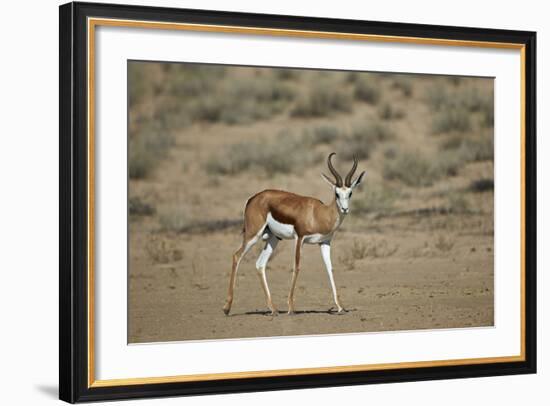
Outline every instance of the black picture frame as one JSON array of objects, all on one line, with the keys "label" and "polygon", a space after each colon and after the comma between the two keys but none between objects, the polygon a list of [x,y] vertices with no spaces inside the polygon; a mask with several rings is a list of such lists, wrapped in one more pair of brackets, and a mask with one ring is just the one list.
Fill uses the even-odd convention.
[{"label": "black picture frame", "polygon": [[[243,392],[442,379],[536,373],[536,125],[536,32],[364,21],[181,9],[85,3],[69,3],[59,7],[60,25],[59,43],[60,55],[59,156],[60,206],[59,330],[59,398],[68,402],[74,402],[153,397]],[[525,245],[524,260],[525,356],[523,361],[352,372],[327,373],[188,382],[157,383],[101,387],[90,387],[88,377],[88,282],[86,275],[88,260],[88,247],[87,130],[87,20],[92,17],[266,28],[381,35],[519,44],[524,46],[525,57],[524,116],[525,148],[524,209]]]}]

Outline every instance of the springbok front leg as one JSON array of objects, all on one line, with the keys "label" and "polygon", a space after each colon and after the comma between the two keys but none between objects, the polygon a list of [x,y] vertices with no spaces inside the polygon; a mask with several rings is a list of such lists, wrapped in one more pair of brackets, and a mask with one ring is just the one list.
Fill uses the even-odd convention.
[{"label": "springbok front leg", "polygon": [[298,274],[300,270],[300,265],[301,253],[303,242],[303,237],[297,237],[295,241],[295,254],[293,272],[291,284],[290,291],[288,299],[288,314],[291,315],[295,313],[294,304],[294,292],[296,284]]},{"label": "springbok front leg", "polygon": [[337,307],[339,313],[345,312],[345,310],[340,304],[333,275],[331,259],[331,249],[330,242],[325,242],[320,244],[321,253],[329,278],[332,290],[334,300]]},{"label": "springbok front leg", "polygon": [[271,311],[271,315],[275,316],[279,313],[272,301],[272,300],[266,277],[266,267],[269,260],[279,241],[273,234],[269,234],[268,240],[266,242],[265,246],[260,255],[256,263],[256,267],[261,283],[263,289],[266,297],[266,301],[268,306]]}]

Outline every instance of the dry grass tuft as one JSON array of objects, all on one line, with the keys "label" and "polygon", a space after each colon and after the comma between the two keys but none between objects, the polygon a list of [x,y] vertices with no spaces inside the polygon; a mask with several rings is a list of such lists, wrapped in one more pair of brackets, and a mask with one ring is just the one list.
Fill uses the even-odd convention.
[{"label": "dry grass tuft", "polygon": [[354,239],[352,244],[344,255],[339,258],[340,262],[344,264],[348,270],[354,269],[356,265],[356,261],[362,260],[366,258],[384,258],[392,256],[398,251],[399,247],[398,245],[391,244],[384,240],[371,240],[365,241],[357,239]]},{"label": "dry grass tuft", "polygon": [[177,248],[175,242],[171,241],[159,236],[154,236],[150,238],[146,245],[146,249],[149,256],[154,263],[159,264],[165,264],[180,261],[183,257],[183,251]]}]

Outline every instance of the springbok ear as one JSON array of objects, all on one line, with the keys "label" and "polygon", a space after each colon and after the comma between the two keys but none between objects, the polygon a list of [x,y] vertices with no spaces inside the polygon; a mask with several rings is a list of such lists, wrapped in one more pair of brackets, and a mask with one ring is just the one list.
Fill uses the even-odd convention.
[{"label": "springbok ear", "polygon": [[363,178],[366,173],[364,170],[356,179],[352,182],[351,187],[353,189],[359,185],[362,181]]},{"label": "springbok ear", "polygon": [[323,179],[324,180],[329,184],[334,187],[335,185],[331,179],[326,175],[323,173],[321,173],[321,175]]}]

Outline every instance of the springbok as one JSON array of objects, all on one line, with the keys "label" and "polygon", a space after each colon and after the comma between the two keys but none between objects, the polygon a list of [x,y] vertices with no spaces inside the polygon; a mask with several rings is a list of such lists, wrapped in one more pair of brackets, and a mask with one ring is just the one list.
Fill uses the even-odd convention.
[{"label": "springbok", "polygon": [[350,210],[349,204],[353,189],[359,185],[365,175],[364,171],[352,181],[358,163],[355,157],[352,167],[343,181],[331,162],[334,152],[328,156],[327,165],[335,180],[331,180],[327,175],[321,174],[326,182],[330,184],[334,191],[334,196],[330,204],[325,204],[317,199],[279,190],[265,190],[249,198],[245,206],[242,246],[234,253],[227,300],[223,309],[225,314],[229,314],[232,305],[237,271],[241,260],[256,242],[262,239],[267,241],[256,263],[256,267],[266,298],[267,303],[272,315],[277,315],[278,311],[272,301],[266,277],[266,266],[279,241],[283,239],[294,239],[295,245],[293,271],[288,302],[288,314],[294,314],[294,293],[296,282],[300,269],[301,250],[304,243],[319,245],[331,285],[333,297],[339,314],[345,311],[339,300],[333,275],[330,252],[332,238]]}]

